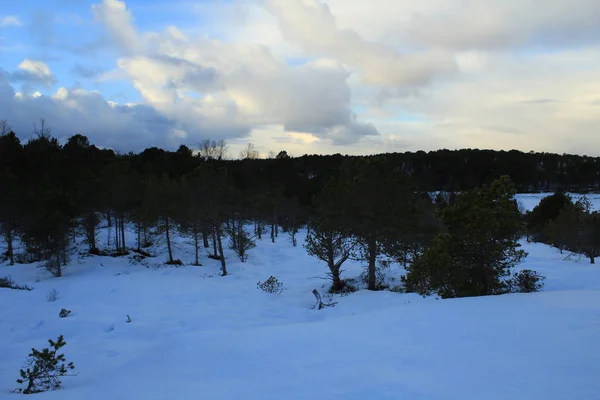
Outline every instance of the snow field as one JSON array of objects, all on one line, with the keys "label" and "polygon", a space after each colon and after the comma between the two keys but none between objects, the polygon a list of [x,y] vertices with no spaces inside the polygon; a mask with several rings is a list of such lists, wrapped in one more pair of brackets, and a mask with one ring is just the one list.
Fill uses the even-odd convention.
[{"label": "snow field", "polygon": [[[336,296],[337,306],[313,311],[313,288],[325,293],[325,266],[307,255],[302,247],[304,232],[299,233],[299,247],[292,247],[283,233],[273,245],[267,237],[258,243],[246,264],[240,263],[232,252],[228,253],[230,276],[219,277],[219,262],[202,257],[203,266],[159,267],[165,258],[164,253],[141,264],[129,262],[129,258],[94,257],[74,258],[62,278],[53,278],[33,265],[0,266],[0,276],[11,275],[17,283],[35,286],[33,292],[0,289],[0,399],[22,396],[9,392],[17,386],[18,371],[31,348],[46,348],[48,339],[63,334],[68,344],[63,350],[69,361],[74,361],[80,376],[63,379],[65,390],[34,395],[39,399],[90,400],[127,399],[446,399],[541,399],[600,399],[600,269],[584,259],[568,258],[546,245],[522,243],[529,255],[519,269],[534,269],[547,277],[545,292],[444,300],[399,293],[362,291],[343,297]],[[257,290],[256,284],[272,275],[278,277],[286,290],[279,296]],[[188,264],[193,260],[192,248],[179,239],[174,254]],[[362,271],[359,263],[348,263],[343,276],[355,277]],[[48,302],[45,296],[52,288],[59,291],[58,301]],[[62,307],[74,311],[64,320],[57,316]],[[396,265],[388,273],[397,278],[403,273]]]}]

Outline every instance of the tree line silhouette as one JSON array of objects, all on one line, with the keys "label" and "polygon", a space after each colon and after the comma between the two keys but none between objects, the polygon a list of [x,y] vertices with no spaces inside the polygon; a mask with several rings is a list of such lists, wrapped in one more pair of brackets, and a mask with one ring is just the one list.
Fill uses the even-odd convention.
[{"label": "tree line silhouette", "polygon": [[[600,188],[600,161],[590,157],[509,151],[466,150],[384,154],[375,156],[309,155],[292,158],[284,150],[262,160],[252,143],[241,152],[239,159],[228,159],[225,141],[205,140],[194,149],[183,146],[172,152],[153,147],[138,153],[121,154],[94,146],[84,135],[76,134],[61,144],[43,123],[32,138],[23,144],[15,133],[4,127],[0,135],[0,229],[7,249],[4,255],[10,263],[39,261],[56,276],[61,276],[71,254],[74,238],[83,237],[90,254],[122,255],[134,250],[144,256],[158,234],[166,244],[168,264],[181,264],[171,244],[175,232],[186,237],[194,248],[195,264],[201,265],[201,249],[220,262],[223,276],[228,273],[224,248],[231,247],[243,263],[257,240],[266,236],[273,242],[285,232],[295,247],[297,230],[307,225],[306,250],[326,263],[335,293],[352,289],[341,275],[343,263],[350,259],[359,260],[365,264],[364,280],[369,290],[382,289],[381,265],[393,260],[407,269],[406,287],[424,293],[431,291],[449,297],[499,293],[505,288],[501,278],[524,257],[516,241],[529,225],[523,219],[512,196],[517,192],[555,190],[590,191]],[[104,248],[97,244],[101,223],[109,228]],[[25,252],[16,255],[14,243],[18,240]],[[429,192],[442,191],[432,202]],[[130,244],[129,228],[136,233]]]}]

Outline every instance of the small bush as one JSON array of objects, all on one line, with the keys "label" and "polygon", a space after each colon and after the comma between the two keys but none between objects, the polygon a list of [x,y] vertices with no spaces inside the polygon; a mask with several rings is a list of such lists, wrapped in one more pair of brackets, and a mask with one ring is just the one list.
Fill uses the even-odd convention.
[{"label": "small bush", "polygon": [[36,253],[31,253],[24,252],[26,253],[19,253],[15,254],[15,263],[20,264],[28,264],[36,262],[41,261],[41,256]]},{"label": "small bush", "polygon": [[183,264],[182,260],[178,259],[174,259],[176,260],[168,261],[166,263],[167,265],[171,265],[182,266]]},{"label": "small bush", "polygon": [[52,289],[47,293],[46,297],[48,302],[55,302],[59,297],[59,293],[56,289]]},{"label": "small bush", "polygon": [[18,388],[14,392],[26,394],[38,393],[53,390],[63,389],[62,383],[60,378],[64,376],[73,376],[76,374],[69,374],[70,371],[75,369],[74,363],[66,361],[64,354],[57,354],[60,349],[66,345],[63,335],[60,335],[55,343],[52,339],[48,340],[51,348],[46,348],[40,351],[33,348],[26,361],[25,369],[21,369],[19,373],[21,378],[17,379],[17,383],[28,385],[24,388]]},{"label": "small bush", "polygon": [[283,292],[283,283],[279,281],[276,277],[272,276],[270,276],[266,281],[257,283],[257,288],[269,293],[279,294]]},{"label": "small bush", "polygon": [[59,317],[61,318],[65,318],[69,316],[71,312],[72,311],[64,308],[63,307],[59,313]]},{"label": "small bush", "polygon": [[507,283],[510,293],[527,293],[538,292],[542,290],[544,286],[545,277],[540,275],[537,271],[526,269],[514,274],[508,281]]},{"label": "small bush", "polygon": [[89,250],[89,254],[92,255],[101,256],[105,254],[99,249],[100,248],[95,247]]},{"label": "small bush", "polygon": [[0,277],[0,288],[7,288],[17,290],[25,290],[29,291],[33,290],[33,288],[27,285],[19,285],[15,283],[12,279],[10,275],[6,277]]},{"label": "small bush", "polygon": [[108,255],[114,258],[116,258],[129,255],[129,250],[125,249],[121,249],[119,250],[110,252]]},{"label": "small bush", "polygon": [[350,280],[341,280],[340,287],[341,288],[336,289],[335,290],[333,285],[329,288],[328,292],[332,294],[347,294],[356,292],[359,289],[353,284],[352,284]]},{"label": "small bush", "polygon": [[152,254],[144,250],[140,249],[133,249],[133,251],[144,257],[153,257]]}]

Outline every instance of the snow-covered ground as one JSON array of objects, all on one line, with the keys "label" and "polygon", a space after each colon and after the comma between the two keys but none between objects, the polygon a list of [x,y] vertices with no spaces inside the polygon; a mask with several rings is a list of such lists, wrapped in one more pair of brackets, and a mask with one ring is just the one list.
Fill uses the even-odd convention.
[{"label": "snow-covered ground", "polygon": [[[52,278],[32,265],[0,266],[0,277],[10,274],[17,283],[35,286],[33,292],[0,289],[0,399],[20,397],[9,392],[17,386],[18,371],[30,349],[47,347],[47,340],[63,334],[68,343],[63,352],[76,366],[80,376],[63,379],[65,390],[34,395],[42,399],[86,400],[133,399],[430,399],[459,400],[478,399],[577,400],[600,399],[600,267],[588,264],[587,260],[567,259],[552,247],[522,243],[529,256],[519,268],[532,268],[547,276],[545,291],[541,293],[444,300],[399,293],[362,291],[343,297],[336,297],[337,306],[314,311],[312,289],[325,290],[325,267],[304,252],[302,232],[299,246],[294,249],[283,235],[274,245],[266,237],[250,253],[250,260],[243,265],[230,252],[230,276],[219,277],[219,262],[202,257],[204,266],[156,267],[166,256],[146,260],[146,265],[130,262],[129,258],[91,257],[75,258],[62,278]],[[286,290],[279,296],[258,291],[256,284],[272,275],[277,276]],[[193,260],[191,249],[181,241],[176,247],[176,256],[189,263]],[[357,264],[348,264],[344,276],[357,276],[362,268]],[[54,288],[60,293],[57,302],[48,302],[45,295]],[[58,318],[61,307],[74,311],[68,318]],[[393,266],[388,274],[398,277],[402,270]]]},{"label": "snow-covered ground", "polygon": [[[552,195],[554,193],[521,193],[516,196],[517,201],[523,206],[524,210],[530,211],[537,206],[542,198]],[[584,196],[587,197],[590,201],[594,210],[600,210],[600,194],[596,193],[589,193]],[[583,197],[584,195],[575,193],[567,193],[572,197],[573,201],[576,201]]]}]

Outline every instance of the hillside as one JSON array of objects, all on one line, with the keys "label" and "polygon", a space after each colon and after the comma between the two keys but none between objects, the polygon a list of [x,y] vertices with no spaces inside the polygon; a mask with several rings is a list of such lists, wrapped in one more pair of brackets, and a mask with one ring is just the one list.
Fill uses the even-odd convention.
[{"label": "hillside", "polygon": [[[263,238],[243,265],[230,253],[230,276],[219,277],[219,262],[202,257],[203,266],[168,267],[161,265],[165,257],[160,247],[155,249],[158,256],[138,262],[126,257],[81,257],[73,259],[62,278],[52,278],[34,265],[0,266],[0,276],[11,275],[16,282],[36,287],[32,292],[0,289],[0,337],[0,388],[1,398],[18,398],[8,392],[17,387],[15,380],[29,349],[47,346],[47,339],[63,334],[68,344],[64,349],[68,359],[74,362],[80,375],[64,379],[65,390],[36,395],[45,399],[233,399],[484,399],[596,399],[600,389],[600,269],[574,257],[569,258],[546,245],[522,243],[529,256],[519,268],[535,269],[547,277],[545,291],[541,293],[443,300],[402,293],[362,291],[334,299],[338,305],[321,310],[310,309],[315,302],[310,290],[316,288],[325,293],[325,267],[305,254],[302,231],[299,245],[294,249],[282,234],[274,244]],[[286,288],[281,295],[263,293],[255,286],[274,274]],[[194,259],[180,241],[174,251],[187,263]],[[393,265],[388,272],[389,280],[398,279],[403,270]],[[350,264],[344,276],[359,276],[360,265]],[[48,302],[46,296],[54,288],[60,293],[57,302]],[[67,319],[57,317],[62,307],[74,311]],[[531,198],[520,196],[521,202],[532,202]]]}]

